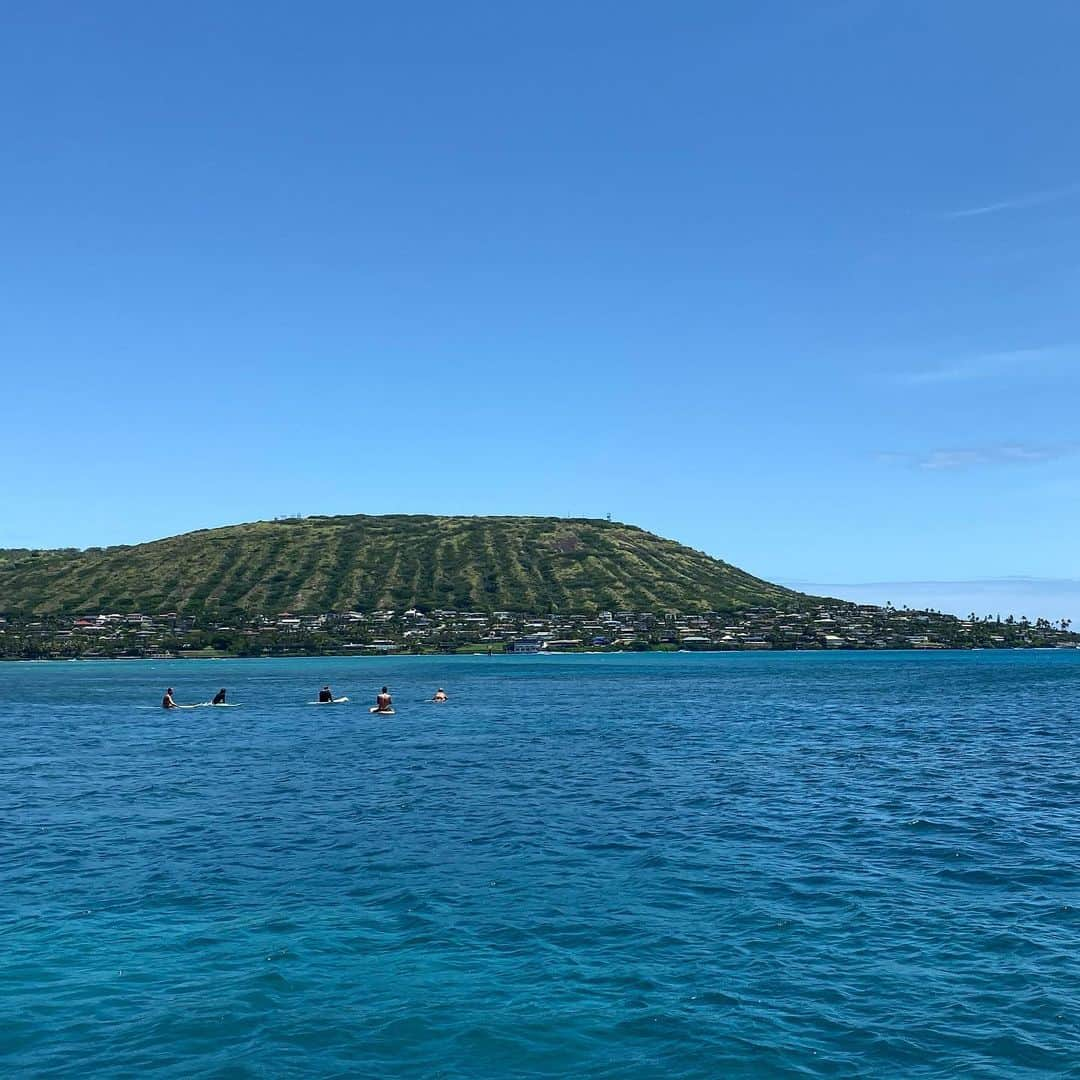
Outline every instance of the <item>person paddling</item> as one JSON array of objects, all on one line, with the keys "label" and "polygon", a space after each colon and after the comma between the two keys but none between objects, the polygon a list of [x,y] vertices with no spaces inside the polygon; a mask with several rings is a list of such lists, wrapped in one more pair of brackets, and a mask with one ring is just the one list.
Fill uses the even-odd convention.
[{"label": "person paddling", "polygon": [[175,701],[173,695],[174,693],[173,688],[167,688],[162,700],[162,708],[167,709],[173,709],[179,707]]},{"label": "person paddling", "polygon": [[327,685],[320,690],[318,694],[318,703],[330,703],[334,700],[332,692],[329,686]]},{"label": "person paddling", "polygon": [[448,697],[445,691],[440,687],[435,693],[432,700],[435,702],[444,702],[448,700]]},{"label": "person paddling", "polygon": [[211,703],[213,705],[221,705],[226,703],[226,688],[221,688],[214,697]]},{"label": "person paddling", "polygon": [[384,713],[393,711],[392,704],[392,699],[387,686],[383,686],[378,696],[377,694],[375,711]]}]

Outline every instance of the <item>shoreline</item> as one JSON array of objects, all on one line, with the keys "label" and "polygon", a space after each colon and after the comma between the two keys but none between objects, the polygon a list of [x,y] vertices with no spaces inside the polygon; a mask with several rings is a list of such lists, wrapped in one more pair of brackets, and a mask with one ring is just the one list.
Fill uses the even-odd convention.
[{"label": "shoreline", "polygon": [[1061,646],[1029,646],[977,647],[844,648],[706,649],[684,650],[660,649],[634,650],[566,650],[533,653],[429,652],[425,653],[389,652],[364,654],[335,652],[254,656],[244,655],[186,655],[147,657],[114,656],[44,657],[37,658],[0,657],[0,664],[141,663],[165,663],[211,661],[345,660],[362,661],[460,659],[472,658],[508,660],[513,662],[541,658],[655,656],[783,655],[866,655],[963,654],[981,652],[996,654],[1011,653],[1068,653],[1080,651],[1080,644]]}]

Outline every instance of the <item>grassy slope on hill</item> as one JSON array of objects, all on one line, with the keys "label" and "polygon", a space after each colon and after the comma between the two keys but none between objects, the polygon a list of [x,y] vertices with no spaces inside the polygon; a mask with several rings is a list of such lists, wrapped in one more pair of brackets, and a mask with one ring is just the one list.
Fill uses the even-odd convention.
[{"label": "grassy slope on hill", "polygon": [[252,523],[200,531],[135,546],[59,551],[0,551],[0,613],[234,611],[248,614],[443,607],[479,611],[579,612],[603,609],[666,611],[725,610],[758,604],[800,607],[805,598],[704,554],[632,526],[602,520],[512,517],[357,516]]}]

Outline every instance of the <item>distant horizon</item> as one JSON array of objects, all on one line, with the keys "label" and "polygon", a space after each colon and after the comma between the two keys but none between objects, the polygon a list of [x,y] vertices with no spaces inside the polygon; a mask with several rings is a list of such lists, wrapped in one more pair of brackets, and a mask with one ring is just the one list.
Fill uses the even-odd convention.
[{"label": "distant horizon", "polygon": [[966,619],[973,611],[979,618],[1028,617],[1032,622],[1041,617],[1056,623],[1063,617],[1080,626],[1080,579],[1058,579],[1011,576],[1007,577],[948,581],[892,581],[853,583],[830,583],[779,579],[776,583],[796,590],[881,606],[887,602],[920,610],[934,610]]}]

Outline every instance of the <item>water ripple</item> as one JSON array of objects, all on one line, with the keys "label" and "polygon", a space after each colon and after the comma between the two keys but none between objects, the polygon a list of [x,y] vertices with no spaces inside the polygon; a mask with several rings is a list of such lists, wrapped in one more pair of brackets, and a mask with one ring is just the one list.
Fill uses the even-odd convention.
[{"label": "water ripple", "polygon": [[[1076,1075],[1080,1051],[1080,653],[976,653],[389,659],[2,665],[0,678],[0,1070],[22,1077],[115,1076],[687,1077],[1034,1077]],[[401,704],[395,722],[375,724],[361,706],[323,714],[302,704],[326,681],[358,701],[386,681]],[[147,706],[167,683],[197,694],[225,683],[244,709],[163,714]],[[417,705],[437,684],[449,687],[453,700],[438,710]]]}]

